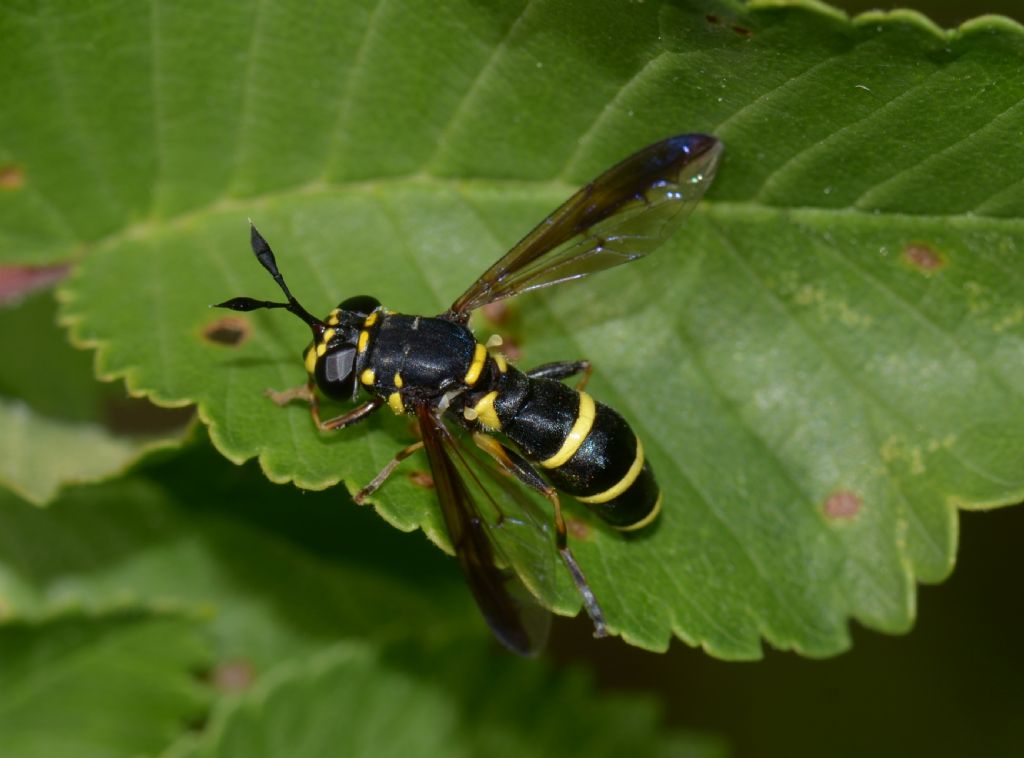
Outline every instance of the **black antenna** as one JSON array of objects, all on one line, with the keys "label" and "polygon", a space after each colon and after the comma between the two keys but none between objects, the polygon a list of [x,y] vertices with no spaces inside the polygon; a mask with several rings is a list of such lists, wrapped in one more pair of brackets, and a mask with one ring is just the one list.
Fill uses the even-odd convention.
[{"label": "black antenna", "polygon": [[268,243],[251,222],[251,247],[261,265],[268,271],[284,293],[288,302],[284,303],[259,300],[247,297],[237,297],[213,306],[238,311],[249,311],[265,308],[283,308],[294,314],[303,320],[318,334],[326,330],[326,324],[308,312],[291,293],[278,269],[274,255]]}]

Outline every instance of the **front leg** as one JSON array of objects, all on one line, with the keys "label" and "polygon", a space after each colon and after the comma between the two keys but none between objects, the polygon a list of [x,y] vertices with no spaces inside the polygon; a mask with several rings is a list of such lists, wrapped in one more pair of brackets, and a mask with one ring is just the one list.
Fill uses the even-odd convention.
[{"label": "front leg", "polygon": [[341,415],[323,422],[320,417],[319,399],[314,382],[311,380],[305,384],[282,391],[266,390],[264,394],[279,406],[283,406],[295,400],[301,400],[308,403],[313,421],[321,431],[329,431],[338,430],[350,425],[356,423],[380,408],[384,401],[379,398],[374,398]]}]

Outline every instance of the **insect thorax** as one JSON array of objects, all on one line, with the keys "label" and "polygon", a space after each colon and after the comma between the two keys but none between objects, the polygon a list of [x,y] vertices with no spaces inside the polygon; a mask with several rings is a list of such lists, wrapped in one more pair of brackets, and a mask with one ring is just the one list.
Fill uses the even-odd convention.
[{"label": "insect thorax", "polygon": [[376,322],[370,329],[365,351],[362,385],[371,393],[386,397],[399,390],[403,395],[423,399],[439,396],[452,385],[463,379],[474,361],[479,346],[468,327],[445,319],[395,314],[388,314]]}]

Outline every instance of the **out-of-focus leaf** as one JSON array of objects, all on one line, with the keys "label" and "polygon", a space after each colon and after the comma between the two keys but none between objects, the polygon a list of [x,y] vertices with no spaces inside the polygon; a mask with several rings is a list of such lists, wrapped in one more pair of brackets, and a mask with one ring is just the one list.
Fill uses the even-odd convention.
[{"label": "out-of-focus leaf", "polygon": [[[211,458],[207,448],[202,446],[153,470],[164,484],[141,478],[70,490],[45,512],[30,508],[13,496],[0,494],[0,608],[7,619],[39,619],[65,607],[100,612],[119,607],[169,610],[209,619],[219,660],[243,660],[260,672],[285,658],[319,648],[343,636],[369,636],[377,640],[404,639],[415,632],[428,638],[442,628],[483,628],[459,583],[430,581],[430,566],[413,569],[424,583],[416,588],[394,576],[389,564],[406,566],[403,555],[420,556],[408,535],[378,546],[367,513],[338,508],[337,497],[325,492],[308,499],[295,490],[270,485],[253,470],[241,470]],[[281,533],[313,529],[319,521],[325,535],[322,556],[292,544]],[[268,519],[265,529],[256,526],[262,517]]]},{"label": "out-of-focus leaf", "polygon": [[67,344],[65,334],[56,327],[53,296],[44,292],[10,308],[0,309],[0,378],[0,484],[36,504],[46,504],[67,484],[99,481],[120,473],[148,451],[179,444],[186,418],[158,409],[144,401],[126,398],[123,388],[99,384],[92,375],[92,356]]},{"label": "out-of-focus leaf", "polygon": [[196,675],[209,661],[209,646],[195,623],[179,618],[127,613],[95,616],[72,614],[31,623],[23,622],[0,626],[0,754],[14,758],[103,758],[156,753],[205,711],[211,697]]},{"label": "out-of-focus leaf", "polygon": [[344,644],[302,663],[282,668],[239,701],[224,704],[215,714],[204,736],[198,740],[184,740],[171,754],[177,758],[207,756],[321,756],[329,753],[350,756],[565,756],[671,755],[698,758],[726,755],[724,745],[706,737],[665,731],[651,702],[641,697],[595,697],[593,690],[580,676],[557,674],[509,658],[497,659],[472,645],[436,651],[430,658],[430,668],[447,667],[446,677],[420,676],[411,668],[362,646]]}]

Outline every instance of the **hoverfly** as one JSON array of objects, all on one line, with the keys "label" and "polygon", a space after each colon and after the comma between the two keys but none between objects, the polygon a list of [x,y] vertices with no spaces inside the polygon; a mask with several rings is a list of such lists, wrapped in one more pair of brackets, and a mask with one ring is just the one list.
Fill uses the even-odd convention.
[{"label": "hoverfly", "polygon": [[[663,499],[639,439],[620,415],[583,391],[592,366],[585,360],[549,363],[524,372],[509,364],[493,343],[478,343],[468,327],[469,315],[479,307],[532,290],[579,278],[648,255],[674,232],[712,182],[723,147],[717,139],[701,133],[675,136],[641,149],[582,188],[487,270],[443,313],[433,318],[393,313],[369,295],[348,298],[321,320],[306,310],[289,291],[268,243],[253,226],[250,243],[257,258],[283,291],[286,303],[237,297],[216,306],[239,311],[281,307],[306,322],[314,337],[303,355],[309,380],[298,388],[270,394],[279,405],[298,399],[308,402],[314,422],[322,430],[341,430],[384,407],[416,418],[422,439],[404,449],[354,498],[361,503],[380,487],[401,461],[419,449],[425,449],[450,540],[475,600],[496,637],[512,651],[528,656],[542,646],[549,619],[526,588],[541,574],[506,548],[514,519],[505,519],[494,488],[533,519],[537,509],[514,481],[546,497],[552,508],[556,550],[574,582],[599,637],[607,634],[603,613],[570,549],[558,492],[575,497],[617,530],[638,530],[655,521]],[[330,399],[355,402],[363,391],[369,398],[335,419],[321,420],[317,392]],[[581,374],[576,389],[560,381]],[[459,440],[467,435],[477,444],[475,449]]]}]

